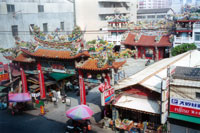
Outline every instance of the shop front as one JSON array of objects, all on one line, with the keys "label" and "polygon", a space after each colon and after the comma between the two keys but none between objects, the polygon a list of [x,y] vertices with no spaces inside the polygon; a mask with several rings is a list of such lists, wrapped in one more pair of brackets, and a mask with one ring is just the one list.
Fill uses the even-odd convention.
[{"label": "shop front", "polygon": [[160,116],[160,105],[158,101],[154,99],[149,99],[143,95],[139,95],[142,93],[140,91],[138,94],[134,95],[129,94],[125,94],[125,93],[120,96],[115,99],[117,99],[115,103],[113,105],[116,110],[117,114],[114,121],[115,125],[115,127],[119,130],[136,131],[140,132],[145,130],[146,132],[151,131],[158,131],[161,125],[160,122],[161,117]]}]

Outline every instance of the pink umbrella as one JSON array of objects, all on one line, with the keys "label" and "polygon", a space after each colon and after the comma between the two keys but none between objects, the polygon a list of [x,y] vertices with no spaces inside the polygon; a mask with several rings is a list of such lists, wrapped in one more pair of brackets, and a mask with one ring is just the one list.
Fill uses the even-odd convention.
[{"label": "pink umbrella", "polygon": [[22,102],[31,101],[31,97],[29,93],[9,93],[9,102]]},{"label": "pink umbrella", "polygon": [[79,105],[74,107],[73,107],[69,109],[66,113],[66,115],[67,117],[72,119],[75,120],[84,120],[88,119],[92,116],[94,112],[86,105]]}]

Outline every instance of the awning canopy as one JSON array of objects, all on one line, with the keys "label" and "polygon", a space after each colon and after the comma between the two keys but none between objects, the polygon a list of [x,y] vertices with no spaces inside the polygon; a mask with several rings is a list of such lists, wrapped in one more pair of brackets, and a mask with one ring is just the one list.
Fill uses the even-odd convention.
[{"label": "awning canopy", "polygon": [[[45,81],[45,86],[48,86],[56,84],[56,81]],[[36,89],[40,87],[39,84],[35,84],[28,87],[31,89]]]},{"label": "awning canopy", "polygon": [[169,118],[171,118],[181,120],[190,122],[198,124],[200,124],[200,117],[196,117],[190,116],[179,114],[174,113],[170,113]]},{"label": "awning canopy", "polygon": [[51,77],[57,81],[64,79],[68,77],[73,76],[73,74],[62,73],[58,73],[54,72],[49,74],[50,76]]},{"label": "awning canopy", "polygon": [[0,92],[1,92],[7,87],[2,86],[0,86]]},{"label": "awning canopy", "polygon": [[6,93],[0,93],[0,97],[3,97],[9,95]]},{"label": "awning canopy", "polygon": [[139,98],[134,97],[132,96],[122,95],[119,99],[114,105],[120,107],[122,107],[135,110],[142,111],[147,113],[160,114],[160,106],[158,102],[154,100]]}]

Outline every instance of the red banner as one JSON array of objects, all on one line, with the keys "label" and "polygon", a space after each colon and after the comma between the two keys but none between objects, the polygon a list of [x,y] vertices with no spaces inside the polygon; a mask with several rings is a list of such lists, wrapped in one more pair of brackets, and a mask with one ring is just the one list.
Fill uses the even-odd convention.
[{"label": "red banner", "polygon": [[80,95],[80,100],[81,104],[87,105],[86,104],[86,95],[85,86],[83,78],[83,72],[82,74],[81,70],[77,71],[79,72],[79,81]]},{"label": "red banner", "polygon": [[200,117],[200,110],[191,108],[183,107],[174,105],[170,105],[170,112],[172,112],[180,114],[188,115],[198,117]]},{"label": "red banner", "polygon": [[9,79],[9,74],[7,73],[3,74],[1,74],[0,77],[0,81],[10,80]]},{"label": "red banner", "polygon": [[111,102],[114,98],[114,88],[110,88],[112,89],[109,89],[103,92],[103,97],[102,106],[103,106]]},{"label": "red banner", "polygon": [[41,68],[41,64],[39,63],[38,62],[37,66],[39,74],[38,77],[39,75],[40,92],[40,97],[41,99],[45,99],[46,97],[45,89],[44,76]]},{"label": "red banner", "polygon": [[22,87],[24,93],[27,93],[28,92],[27,83],[26,74],[25,76],[24,69],[22,68],[20,68],[21,73]]},{"label": "red banner", "polygon": [[111,81],[111,80],[108,74],[106,74],[106,76],[104,80],[104,83],[101,83],[99,86],[99,90],[101,93],[105,91],[106,90],[110,89],[111,87],[110,83]]}]

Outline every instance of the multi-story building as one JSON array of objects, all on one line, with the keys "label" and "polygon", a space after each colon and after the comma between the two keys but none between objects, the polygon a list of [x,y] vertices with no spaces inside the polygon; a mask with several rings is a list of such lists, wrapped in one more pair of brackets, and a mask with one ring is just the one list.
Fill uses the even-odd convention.
[{"label": "multi-story building", "polygon": [[169,133],[170,132],[174,133],[177,132],[195,132],[199,132],[200,128],[199,126],[200,122],[200,83],[199,85],[200,77],[200,68],[188,67],[176,67],[175,70],[175,74],[173,74],[172,79],[170,83],[170,98],[169,117],[170,129]]},{"label": "multi-story building", "polygon": [[200,27],[200,18],[197,16],[192,16],[186,19],[182,18],[179,19],[178,17],[177,20],[174,22],[176,23],[176,27],[175,31],[173,47],[177,46],[184,43],[195,43],[198,49],[199,47],[200,49],[200,31],[199,33]]},{"label": "multi-story building", "polygon": [[196,5],[200,5],[200,0],[172,0],[171,8],[175,11],[173,12],[180,13],[181,13],[181,10],[184,5],[188,4],[189,5],[194,5],[192,6]]},{"label": "multi-story building", "polygon": [[117,13],[119,13],[123,15],[126,15],[130,17],[130,21],[135,22],[136,22],[137,0],[85,0],[80,1],[76,0],[76,21],[78,26],[80,26],[82,30],[86,30],[84,37],[87,40],[97,39],[97,37],[103,38],[105,36],[104,35],[108,34],[107,26],[107,22],[106,17],[109,16],[113,16]]},{"label": "multi-story building", "polygon": [[172,1],[170,0],[138,0],[138,8],[141,9],[149,9],[164,8],[170,8],[171,4]]},{"label": "multi-story building", "polygon": [[174,14],[173,10],[170,8],[164,8],[160,9],[139,9],[137,12],[137,21],[153,21],[162,20],[169,19],[172,15],[173,14]]},{"label": "multi-story building", "polygon": [[118,45],[118,46],[120,45],[123,38],[125,32],[128,31],[129,27],[128,29],[129,18],[126,16],[121,15],[123,14],[117,14],[113,17],[108,17],[108,26],[107,28],[108,34],[104,36],[104,40],[109,41],[107,42],[112,43],[116,46]]},{"label": "multi-story building", "polygon": [[58,28],[62,31],[66,33],[65,31],[72,31],[74,26],[74,14],[73,5],[74,4],[69,1],[65,0],[41,0],[43,1],[37,0],[0,0],[0,23],[1,21],[0,30],[0,47],[3,48],[9,48],[14,46],[15,44],[15,39],[16,37],[21,39],[22,40],[27,41],[31,41],[32,37],[32,33],[30,31],[30,26],[32,26],[36,25],[40,27],[41,31],[48,33]]}]

